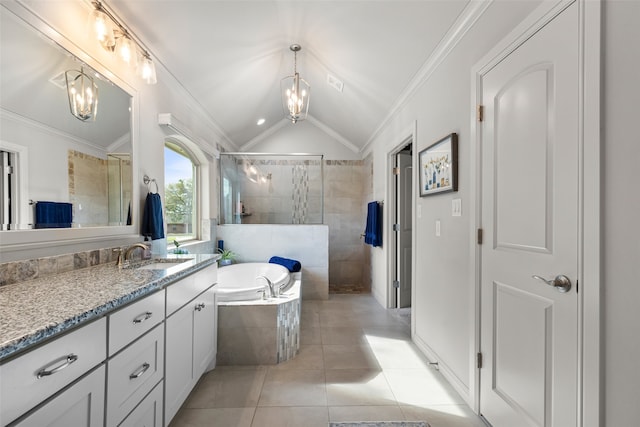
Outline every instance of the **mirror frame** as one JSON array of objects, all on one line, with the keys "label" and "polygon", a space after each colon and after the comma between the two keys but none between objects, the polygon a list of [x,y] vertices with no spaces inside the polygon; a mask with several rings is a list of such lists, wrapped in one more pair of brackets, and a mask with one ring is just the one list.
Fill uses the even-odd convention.
[{"label": "mirror frame", "polygon": [[78,244],[87,244],[111,241],[122,239],[133,239],[140,240],[138,219],[140,186],[138,184],[138,151],[137,147],[139,135],[139,95],[137,90],[116,75],[97,60],[55,29],[25,6],[15,1],[3,1],[0,5],[8,13],[12,13],[31,27],[107,78],[115,85],[131,96],[132,182],[132,211],[133,225],[123,226],[104,226],[80,228],[52,229],[35,229],[0,231],[0,254],[15,251]]}]

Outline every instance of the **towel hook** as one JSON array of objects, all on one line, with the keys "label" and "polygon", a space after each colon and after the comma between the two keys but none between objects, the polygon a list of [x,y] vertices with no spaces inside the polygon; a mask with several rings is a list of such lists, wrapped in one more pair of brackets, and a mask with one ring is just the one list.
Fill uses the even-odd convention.
[{"label": "towel hook", "polygon": [[147,184],[148,191],[151,192],[150,187],[150,183],[152,182],[155,184],[156,188],[156,193],[159,193],[159,188],[156,179],[152,179],[147,175],[145,174],[143,178],[143,181],[146,186]]}]

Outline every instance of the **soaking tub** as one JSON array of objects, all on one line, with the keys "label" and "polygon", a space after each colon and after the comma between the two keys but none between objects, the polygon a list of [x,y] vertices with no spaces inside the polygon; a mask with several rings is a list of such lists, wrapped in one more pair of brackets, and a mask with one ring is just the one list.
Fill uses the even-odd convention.
[{"label": "soaking tub", "polygon": [[218,273],[218,283],[216,289],[218,296],[218,301],[222,302],[227,301],[250,301],[264,298],[262,292],[267,290],[266,281],[260,277],[265,277],[269,279],[273,285],[273,287],[278,289],[280,294],[286,293],[293,284],[288,269],[278,264],[264,263],[239,263],[219,268]]},{"label": "soaking tub", "polygon": [[[218,282],[215,288],[218,311],[218,342],[217,361],[218,365],[269,365],[281,363],[295,357],[299,350],[300,316],[301,302],[300,298],[302,278],[301,273],[289,273],[288,269],[278,264],[260,263],[242,263],[218,268]],[[270,296],[266,280],[260,276],[268,278],[274,289],[278,290],[279,295],[275,297]]]}]

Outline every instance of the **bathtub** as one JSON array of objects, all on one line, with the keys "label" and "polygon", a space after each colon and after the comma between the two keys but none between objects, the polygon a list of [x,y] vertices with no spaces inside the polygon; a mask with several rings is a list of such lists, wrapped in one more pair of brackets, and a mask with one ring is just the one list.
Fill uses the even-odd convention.
[{"label": "bathtub", "polygon": [[289,273],[288,269],[278,264],[264,263],[240,263],[218,268],[218,282],[216,288],[217,297],[219,302],[230,301],[249,301],[263,299],[262,291],[266,291],[265,281],[257,278],[263,276],[267,277],[272,283],[274,287],[279,289],[281,294],[286,293],[293,283]]},{"label": "bathtub", "polygon": [[[298,354],[299,348],[302,273],[289,273],[288,269],[278,264],[258,263],[242,263],[218,268],[218,281],[215,287],[218,315],[217,365],[274,365],[291,359]],[[280,296],[263,298],[263,292],[266,288],[264,279],[256,279],[260,276],[266,276],[280,291]]]}]

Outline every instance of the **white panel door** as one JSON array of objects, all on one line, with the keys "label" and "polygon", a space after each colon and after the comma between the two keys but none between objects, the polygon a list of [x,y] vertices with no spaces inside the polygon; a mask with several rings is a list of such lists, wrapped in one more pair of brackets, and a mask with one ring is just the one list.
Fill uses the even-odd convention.
[{"label": "white panel door", "polygon": [[[482,141],[482,223],[485,238],[481,250],[481,349],[484,359],[481,375],[481,412],[494,427],[523,427],[528,426],[567,427],[576,426],[578,386],[578,299],[576,283],[578,267],[578,163],[579,158],[578,9],[575,2],[482,77],[482,102],[485,107]],[[572,283],[568,292],[561,292],[561,280],[552,281],[557,276],[565,276]]]}]

